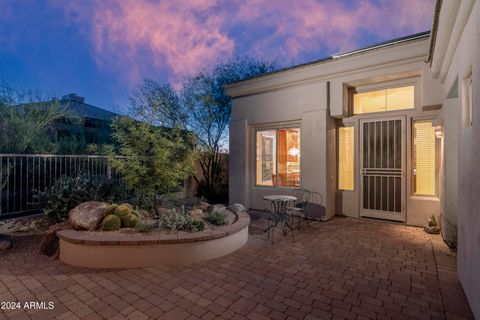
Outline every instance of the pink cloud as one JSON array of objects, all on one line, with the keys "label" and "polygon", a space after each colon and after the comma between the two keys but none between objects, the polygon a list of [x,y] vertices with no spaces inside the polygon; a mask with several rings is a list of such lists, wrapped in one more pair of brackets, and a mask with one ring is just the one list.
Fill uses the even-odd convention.
[{"label": "pink cloud", "polygon": [[[265,25],[273,28],[275,32],[255,44],[253,49],[258,53],[272,52],[271,43],[277,43],[279,39],[284,39],[285,46],[281,48],[275,48],[279,54],[289,57],[296,57],[305,52],[319,51],[326,49],[341,51],[354,49],[361,45],[361,31],[369,31],[386,40],[393,35],[400,36],[429,29],[433,12],[434,1],[398,0],[382,1],[377,4],[364,0],[354,2],[355,6],[349,7],[339,1],[333,2],[309,0],[295,1],[276,1],[274,7],[270,1],[258,0],[247,0],[242,4],[237,19],[253,23],[259,20]],[[262,12],[269,12],[267,20]]]},{"label": "pink cloud", "polygon": [[[189,0],[164,1],[142,0],[92,0],[87,7],[84,2],[74,1],[66,5],[62,2],[57,2],[65,11],[69,21],[88,25],[84,30],[93,43],[93,51],[97,64],[103,68],[116,70],[132,84],[137,83],[144,76],[152,74],[152,69],[167,74],[169,79],[177,82],[201,68],[229,58],[236,54],[249,54],[269,60],[278,59],[282,62],[294,63],[302,60],[305,55],[318,53],[318,59],[326,52],[334,53],[357,48],[366,40],[361,36],[368,32],[383,40],[429,29],[435,0],[387,0],[374,3],[367,0],[358,0],[348,7],[344,2],[309,0],[296,1],[282,0]],[[233,25],[242,31],[232,31]]]},{"label": "pink cloud", "polygon": [[91,25],[91,38],[94,45],[94,54],[98,65],[123,71],[128,78],[130,82],[138,82],[145,73],[150,73],[152,67],[164,72],[168,72],[172,78],[177,79],[194,72],[197,68],[214,63],[223,57],[228,57],[232,55],[234,43],[221,29],[225,19],[220,16],[207,14],[216,1],[202,0],[189,1],[185,0],[156,2],[148,0],[113,0],[111,1],[95,1],[93,8],[86,10],[77,4],[66,7],[67,13],[75,12],[77,20],[88,20]]}]

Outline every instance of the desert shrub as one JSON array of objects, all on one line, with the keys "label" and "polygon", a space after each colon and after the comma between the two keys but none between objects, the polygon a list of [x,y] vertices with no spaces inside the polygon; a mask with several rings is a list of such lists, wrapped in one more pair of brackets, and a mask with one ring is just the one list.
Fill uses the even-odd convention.
[{"label": "desert shrub", "polygon": [[179,209],[171,209],[169,213],[165,214],[160,217],[160,225],[164,228],[171,231],[180,231],[195,232],[204,230],[204,225],[203,221],[197,221],[192,218],[185,210],[183,206]]},{"label": "desert shrub", "polygon": [[224,225],[225,223],[225,215],[223,212],[216,210],[218,211],[213,211],[207,215],[207,221],[214,225],[219,226]]},{"label": "desert shrub", "polygon": [[104,176],[91,176],[84,173],[74,177],[66,176],[59,178],[51,188],[46,191],[39,194],[39,198],[45,203],[45,207],[44,211],[54,222],[62,222],[68,219],[68,214],[71,209],[84,202],[89,201],[95,201],[118,202],[124,196],[123,187],[116,182]]},{"label": "desert shrub", "polygon": [[135,226],[135,230],[138,232],[143,233],[147,233],[152,231],[159,227],[157,222],[153,223],[144,223],[140,222]]}]

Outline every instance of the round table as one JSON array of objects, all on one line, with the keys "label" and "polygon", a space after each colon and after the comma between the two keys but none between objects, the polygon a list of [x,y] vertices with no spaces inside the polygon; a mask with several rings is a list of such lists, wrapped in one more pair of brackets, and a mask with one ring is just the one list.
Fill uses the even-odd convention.
[{"label": "round table", "polygon": [[266,227],[265,232],[272,236],[272,244],[273,242],[273,234],[272,229],[277,226],[278,222],[282,222],[282,229],[285,236],[289,228],[292,233],[293,238],[293,229],[289,222],[291,218],[290,214],[288,212],[288,207],[296,201],[297,201],[297,197],[292,196],[288,195],[267,195],[261,198],[271,202],[271,210],[267,218],[268,224]]}]

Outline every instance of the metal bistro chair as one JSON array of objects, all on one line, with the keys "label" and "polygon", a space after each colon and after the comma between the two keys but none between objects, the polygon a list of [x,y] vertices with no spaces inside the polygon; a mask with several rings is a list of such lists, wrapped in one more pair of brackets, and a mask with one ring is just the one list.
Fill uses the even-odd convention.
[{"label": "metal bistro chair", "polygon": [[[292,195],[299,199],[295,202],[294,206],[287,208],[291,212],[292,220],[294,216],[298,218],[297,230],[300,230],[300,223],[302,218],[306,218],[306,212],[305,210],[310,200],[310,191],[306,189],[302,188],[297,188],[292,190]],[[307,223],[309,223],[308,221],[307,219]]]},{"label": "metal bistro chair", "polygon": [[266,225],[264,230],[267,234],[267,238],[271,238],[271,243],[274,244],[274,230],[277,225],[281,223],[284,236],[286,236],[290,229],[292,236],[292,241],[295,242],[294,233],[293,231],[294,229],[291,222],[293,217],[288,210],[288,202],[277,200],[273,200],[275,201],[271,201],[271,208],[265,208],[266,216]]}]

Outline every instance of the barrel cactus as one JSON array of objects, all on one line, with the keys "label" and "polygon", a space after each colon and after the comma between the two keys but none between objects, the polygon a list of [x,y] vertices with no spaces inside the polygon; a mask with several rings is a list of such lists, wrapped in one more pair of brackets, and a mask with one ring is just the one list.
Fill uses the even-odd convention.
[{"label": "barrel cactus", "polygon": [[119,217],[115,215],[111,214],[105,217],[102,222],[102,230],[107,231],[115,231],[120,229],[121,225],[121,221]]},{"label": "barrel cactus", "polygon": [[136,210],[132,210],[130,214],[132,214],[136,216],[138,218],[140,218],[140,214],[139,211]]},{"label": "barrel cactus", "polygon": [[129,214],[123,217],[122,218],[122,226],[126,228],[135,228],[139,220],[137,216],[133,214]]},{"label": "barrel cactus", "polygon": [[118,206],[119,205],[113,204],[111,204],[108,208],[107,206],[106,215],[114,214],[115,211]]},{"label": "barrel cactus", "polygon": [[121,218],[131,213],[131,211],[132,211],[130,206],[126,204],[121,204],[116,208],[114,212],[115,214],[116,215]]}]

